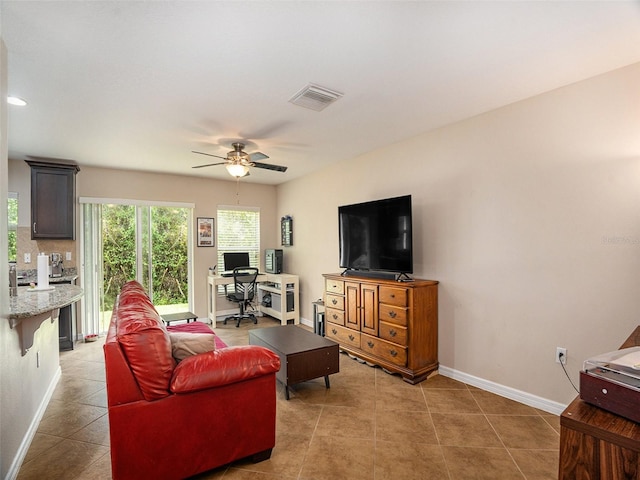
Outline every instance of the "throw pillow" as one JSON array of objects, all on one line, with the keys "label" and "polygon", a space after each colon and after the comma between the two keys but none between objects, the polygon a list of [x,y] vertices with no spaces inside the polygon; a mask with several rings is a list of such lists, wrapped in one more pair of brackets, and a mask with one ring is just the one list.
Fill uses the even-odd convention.
[{"label": "throw pillow", "polygon": [[172,355],[178,362],[189,356],[216,350],[215,349],[215,335],[211,334],[199,333],[169,332],[172,349]]}]

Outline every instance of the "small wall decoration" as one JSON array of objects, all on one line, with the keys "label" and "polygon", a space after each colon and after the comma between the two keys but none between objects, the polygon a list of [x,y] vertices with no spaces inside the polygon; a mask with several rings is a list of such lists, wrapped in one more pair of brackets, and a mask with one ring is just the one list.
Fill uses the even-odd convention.
[{"label": "small wall decoration", "polygon": [[288,215],[281,218],[281,236],[282,240],[281,242],[282,246],[290,246],[293,244],[292,239],[292,216]]},{"label": "small wall decoration", "polygon": [[197,247],[211,247],[215,246],[215,235],[214,218],[198,217],[197,220]]}]

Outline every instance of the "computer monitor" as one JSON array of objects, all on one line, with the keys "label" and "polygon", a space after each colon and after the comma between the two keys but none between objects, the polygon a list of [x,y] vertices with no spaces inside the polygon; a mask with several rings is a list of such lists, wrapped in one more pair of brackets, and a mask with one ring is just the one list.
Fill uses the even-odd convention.
[{"label": "computer monitor", "polygon": [[224,252],[223,255],[224,266],[224,270],[228,272],[233,270],[238,267],[246,267],[250,266],[249,259],[249,252]]}]

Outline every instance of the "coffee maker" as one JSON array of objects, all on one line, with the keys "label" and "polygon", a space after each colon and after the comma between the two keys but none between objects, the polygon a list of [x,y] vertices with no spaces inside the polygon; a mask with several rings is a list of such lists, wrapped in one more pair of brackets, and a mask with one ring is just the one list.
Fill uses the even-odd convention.
[{"label": "coffee maker", "polygon": [[61,277],[63,273],[62,258],[62,254],[58,253],[51,253],[50,257],[51,267],[51,277]]}]

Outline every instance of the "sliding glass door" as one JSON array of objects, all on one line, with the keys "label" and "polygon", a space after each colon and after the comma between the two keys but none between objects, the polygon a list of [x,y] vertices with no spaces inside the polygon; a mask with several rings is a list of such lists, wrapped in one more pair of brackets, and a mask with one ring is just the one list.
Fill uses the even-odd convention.
[{"label": "sliding glass door", "polygon": [[192,303],[190,238],[192,211],[191,206],[133,204],[122,201],[115,203],[105,201],[99,202],[83,202],[83,278],[85,288],[84,331],[88,333],[102,333],[107,329],[116,298],[122,287],[127,281],[135,279],[144,286],[159,313],[166,313],[191,310]]}]

